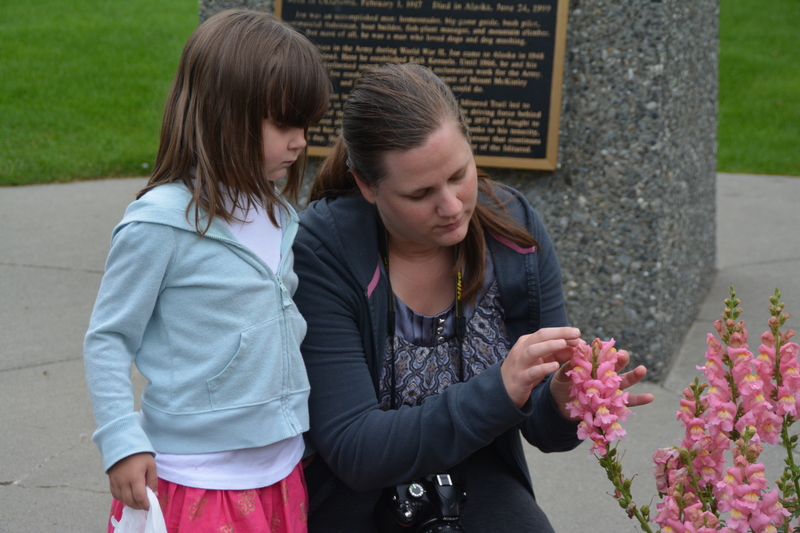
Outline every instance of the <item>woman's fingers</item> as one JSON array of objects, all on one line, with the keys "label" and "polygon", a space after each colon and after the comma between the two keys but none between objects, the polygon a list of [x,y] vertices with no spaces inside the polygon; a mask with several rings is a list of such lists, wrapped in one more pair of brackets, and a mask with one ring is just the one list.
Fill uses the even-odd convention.
[{"label": "woman's fingers", "polygon": [[580,332],[577,328],[547,328],[540,330],[533,334],[521,337],[512,348],[501,368],[501,373],[506,390],[517,407],[522,407],[529,397],[532,389],[537,385],[548,375],[558,370],[560,365],[568,361],[572,354],[572,348],[579,342]]},{"label": "woman's fingers", "polygon": [[647,393],[643,394],[633,394],[629,395],[627,405],[630,407],[634,407],[648,404],[654,401],[654,397],[652,394]]},{"label": "woman's fingers", "polygon": [[550,340],[562,339],[568,342],[577,345],[580,339],[580,331],[578,328],[568,327],[556,327],[554,328],[544,328],[539,330],[532,334],[521,337],[520,340],[525,339],[530,343],[533,344]]},{"label": "woman's fingers", "polygon": [[575,328],[547,328],[540,330],[533,334],[521,337],[509,355],[510,357],[517,348],[521,348],[522,365],[528,366],[539,363],[557,361],[562,364],[571,358],[574,348],[580,341],[580,331]]},{"label": "woman's fingers", "polygon": [[[641,381],[645,377],[647,370],[642,364],[634,369],[622,375],[622,380],[619,387],[624,390]],[[629,394],[627,406],[632,407],[649,404],[654,400],[654,395],[647,393],[642,394]]]},{"label": "woman's fingers", "polygon": [[538,384],[547,376],[555,372],[559,369],[560,365],[557,361],[552,361],[550,362],[546,362],[532,366],[527,371],[527,382]]},{"label": "woman's fingers", "polygon": [[620,388],[625,389],[641,381],[645,377],[647,370],[643,365],[640,365],[628,372],[622,374],[622,379],[620,383]]}]

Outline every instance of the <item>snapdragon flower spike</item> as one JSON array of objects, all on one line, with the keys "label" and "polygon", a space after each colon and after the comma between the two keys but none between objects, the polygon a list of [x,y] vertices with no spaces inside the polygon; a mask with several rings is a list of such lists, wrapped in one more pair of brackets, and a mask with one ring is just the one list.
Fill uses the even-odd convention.
[{"label": "snapdragon flower spike", "polygon": [[[798,343],[789,342],[781,346],[779,351],[780,359],[780,370],[782,378],[782,383],[795,393],[800,391],[800,363],[798,360]],[[792,334],[795,332],[789,330]]]},{"label": "snapdragon flower spike", "polygon": [[[663,461],[664,453],[654,456],[657,487],[666,499],[680,497],[686,504],[696,497],[695,489],[712,494],[718,511],[729,513],[725,531],[747,531],[754,526],[762,530],[769,526],[770,519],[765,524],[762,497],[766,490],[762,464],[754,464],[760,452],[762,442],[777,443],[782,420],[775,412],[779,406],[788,414],[800,412],[794,402],[794,396],[789,388],[781,388],[779,402],[770,393],[771,380],[776,367],[774,335],[763,336],[758,358],[750,352],[747,344],[748,334],[743,321],[735,321],[741,310],[735,308],[736,303],[727,308],[722,320],[713,324],[721,338],[707,335],[706,366],[700,367],[709,384],[700,384],[698,380],[685,391],[680,410],[675,414],[687,430],[681,444],[680,460],[676,455],[667,470]],[[673,505],[658,505],[657,523],[676,529]],[[735,466],[725,469],[724,451],[731,449],[731,440],[746,434],[748,444],[738,441],[741,449],[734,447]],[[789,348],[787,360],[780,360],[789,375],[796,373],[800,379],[800,364],[792,360],[793,351]],[[688,460],[691,464],[694,483],[680,475]],[[708,525],[693,522],[683,515],[684,526],[687,530]]]},{"label": "snapdragon flower spike", "polygon": [[713,390],[718,392],[719,395],[730,395],[730,385],[727,380],[728,368],[725,361],[727,357],[724,347],[713,334],[709,333],[707,336],[707,348],[705,356],[706,360],[705,366],[696,367],[703,372]]},{"label": "snapdragon flower spike", "polygon": [[575,400],[567,405],[570,415],[582,419],[578,427],[578,437],[582,439],[591,439],[593,443],[590,452],[604,457],[608,450],[608,444],[619,438],[623,438],[626,432],[620,423],[626,421],[630,410],[627,406],[628,393],[620,389],[621,378],[616,371],[617,362],[621,353],[614,349],[614,339],[607,342],[595,339],[590,346],[582,341],[575,347],[573,357],[574,368],[567,373],[573,383],[570,389],[570,394]]},{"label": "snapdragon flower spike", "polygon": [[[685,391],[676,415],[686,429],[679,447],[659,449],[653,456],[653,472],[661,501],[652,520],[660,526],[660,533],[774,533],[800,530],[797,520],[800,515],[800,465],[793,460],[798,437],[789,433],[789,426],[800,418],[800,346],[789,341],[796,333],[780,331],[789,315],[784,313],[778,290],[771,299],[769,331],[762,335],[757,355],[750,351],[745,323],[737,319],[742,312],[732,287],[722,318],[713,324],[719,336],[707,335],[706,366],[700,367],[708,383],[696,379]],[[619,386],[612,344],[595,340],[590,348],[584,344],[575,349],[571,394],[576,400],[569,408],[574,417],[580,417],[579,436],[594,440],[592,451],[601,454],[600,462],[616,487],[615,497],[625,510],[637,509],[626,490],[614,447],[607,453],[609,442],[622,434],[615,431],[627,412],[617,413],[613,407],[624,407],[624,393],[617,389],[615,401],[607,389]],[[763,463],[758,462],[764,443],[780,444],[787,449],[786,467],[776,489],[769,490]],[[649,532],[650,511],[648,506],[642,515],[636,514],[644,531]],[[725,454],[732,455],[732,465],[727,466]]]}]

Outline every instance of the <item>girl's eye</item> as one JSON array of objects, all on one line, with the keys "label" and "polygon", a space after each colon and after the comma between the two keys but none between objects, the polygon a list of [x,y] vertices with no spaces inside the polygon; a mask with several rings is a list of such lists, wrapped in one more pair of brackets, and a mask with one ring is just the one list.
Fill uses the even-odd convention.
[{"label": "girl's eye", "polygon": [[428,192],[426,188],[426,190],[416,194],[410,195],[408,195],[408,198],[412,200],[421,200],[426,196]]}]

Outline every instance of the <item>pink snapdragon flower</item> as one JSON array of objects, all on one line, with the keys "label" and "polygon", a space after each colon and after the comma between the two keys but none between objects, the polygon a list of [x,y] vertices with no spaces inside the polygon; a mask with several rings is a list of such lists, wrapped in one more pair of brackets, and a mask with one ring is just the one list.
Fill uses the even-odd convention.
[{"label": "pink snapdragon flower", "polygon": [[696,417],[684,422],[686,429],[686,437],[683,442],[684,446],[688,448],[692,446],[694,442],[702,440],[706,437],[706,422],[704,418]]},{"label": "pink snapdragon flower", "polygon": [[737,501],[736,506],[749,515],[751,513],[759,508],[761,492],[760,488],[758,486],[747,483],[742,483],[735,488],[735,493]]},{"label": "pink snapdragon flower", "polygon": [[709,430],[712,435],[718,432],[722,432],[729,433],[734,427],[734,422],[737,411],[736,405],[732,402],[722,402],[709,408],[708,412],[708,419],[707,419]]},{"label": "pink snapdragon flower", "polygon": [[736,493],[736,489],[742,482],[742,473],[740,468],[730,467],[726,469],[727,474],[721,481],[717,482],[714,488],[714,494],[717,500],[719,511],[726,512],[732,509],[732,503],[735,499]]},{"label": "pink snapdragon flower", "polygon": [[583,341],[575,347],[573,357],[573,369],[566,373],[572,379],[570,394],[575,400],[566,405],[571,415],[582,419],[578,427],[578,437],[582,439],[591,439],[593,444],[589,451],[604,457],[608,450],[608,444],[619,438],[623,438],[626,432],[620,423],[626,421],[629,410],[627,406],[628,393],[620,389],[621,378],[615,370],[620,353],[613,348],[614,339],[606,342],[596,339],[590,346]]},{"label": "pink snapdragon flower", "polygon": [[780,358],[780,370],[784,385],[788,386],[796,394],[800,388],[800,363],[798,360],[798,344],[790,342],[781,347],[779,352]]},{"label": "pink snapdragon flower", "polygon": [[748,533],[750,528],[749,523],[749,513],[742,512],[739,508],[734,507],[731,511],[729,517],[726,521],[726,526],[729,532]]},{"label": "pink snapdragon flower", "polygon": [[655,465],[652,470],[654,474],[657,489],[660,494],[666,494],[669,490],[670,485],[669,481],[670,477],[669,472],[680,467],[680,453],[678,449],[674,448],[661,448],[654,453],[653,458]]},{"label": "pink snapdragon flower", "polygon": [[702,502],[697,502],[683,509],[684,519],[684,524],[686,533],[709,533],[716,532],[719,524],[719,520],[711,511],[702,511]]},{"label": "pink snapdragon flower", "polygon": [[777,414],[781,416],[788,415],[793,419],[797,419],[798,417],[797,404],[794,395],[795,392],[788,385],[783,385],[778,388],[778,399]]},{"label": "pink snapdragon flower", "polygon": [[773,489],[773,490],[763,494],[760,508],[760,512],[764,515],[768,517],[770,522],[779,524],[782,523],[785,518],[791,515],[791,514],[782,504],[779,499],[779,494],[777,489]]},{"label": "pink snapdragon flower", "polygon": [[723,361],[724,347],[713,334],[709,333],[707,336],[706,365],[702,367],[698,367],[704,374],[712,387],[720,387],[727,390],[728,384],[726,379],[727,371],[727,367]]},{"label": "pink snapdragon flower", "polygon": [[751,463],[745,466],[745,472],[744,472],[749,484],[754,487],[759,491],[766,489],[767,483],[765,472],[765,468],[763,463]]},{"label": "pink snapdragon flower", "polygon": [[723,476],[725,460],[724,455],[724,449],[716,447],[713,443],[713,439],[707,436],[703,441],[699,441],[692,450],[696,455],[692,463],[695,472],[702,482],[712,485]]},{"label": "pink snapdragon flower", "polygon": [[761,441],[774,445],[778,444],[780,438],[780,434],[782,426],[782,418],[773,412],[769,411],[763,414],[761,422],[759,426],[757,435]]},{"label": "pink snapdragon flower", "polygon": [[756,371],[750,372],[748,367],[748,372],[742,376],[738,382],[739,388],[739,392],[746,398],[755,396],[759,394],[763,391],[763,382]]},{"label": "pink snapdragon flower", "polygon": [[680,523],[680,506],[674,497],[666,495],[661,503],[657,504],[658,512],[655,518],[655,522],[662,528],[662,533],[668,527],[673,527],[673,524]]},{"label": "pink snapdragon flower", "polygon": [[696,418],[697,402],[692,397],[690,389],[686,389],[684,393],[687,397],[679,401],[680,408],[676,413],[677,418],[685,423],[686,423]]}]

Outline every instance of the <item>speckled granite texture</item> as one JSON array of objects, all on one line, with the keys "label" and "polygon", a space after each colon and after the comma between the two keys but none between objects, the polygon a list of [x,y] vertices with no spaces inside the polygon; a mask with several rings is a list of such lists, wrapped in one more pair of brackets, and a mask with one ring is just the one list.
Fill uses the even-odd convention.
[{"label": "speckled granite texture", "polygon": [[[664,377],[711,283],[715,266],[715,200],[718,22],[719,0],[571,0],[568,31],[559,155],[560,169],[552,173],[487,169],[493,177],[524,192],[547,224],[561,260],[570,319],[588,341],[595,337],[616,339],[617,347],[630,351],[634,362],[647,364],[653,381]],[[242,7],[272,11],[272,1],[225,2],[201,0],[200,20],[225,7]]]},{"label": "speckled granite texture", "polygon": [[611,338],[650,368],[650,379],[663,378],[712,282],[715,264],[715,203],[718,24],[718,0],[614,0],[572,0],[570,7],[560,148],[560,170],[550,173],[491,172],[499,179],[525,192],[548,226],[561,260],[570,321],[582,329],[585,338]]}]

